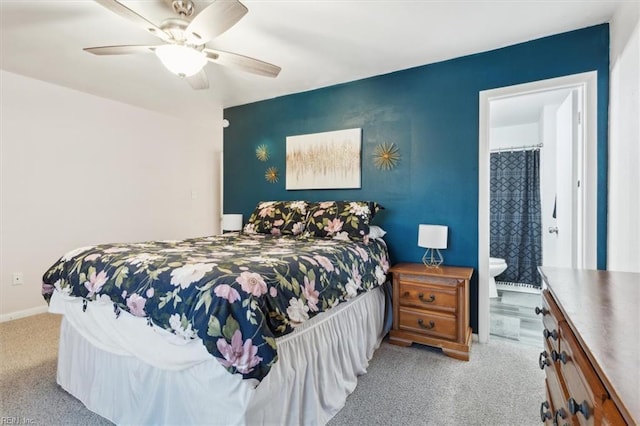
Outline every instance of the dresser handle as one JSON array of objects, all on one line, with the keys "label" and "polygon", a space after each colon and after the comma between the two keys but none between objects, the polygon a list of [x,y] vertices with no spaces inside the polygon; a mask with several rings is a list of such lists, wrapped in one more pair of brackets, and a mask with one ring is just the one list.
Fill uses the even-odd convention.
[{"label": "dresser handle", "polygon": [[548,314],[549,314],[549,310],[544,307],[543,308],[535,307],[535,311],[536,315],[540,315],[541,314],[544,316]]},{"label": "dresser handle", "polygon": [[430,320],[428,325],[424,325],[424,323],[422,319],[418,319],[418,321],[417,322],[420,327],[426,329],[430,329],[434,328],[435,324],[435,322]]},{"label": "dresser handle", "polygon": [[545,401],[541,403],[540,410],[540,416],[541,422],[545,422],[547,419],[551,419],[552,415],[550,411],[548,410],[550,406],[548,401]]},{"label": "dresser handle", "polygon": [[543,331],[543,336],[547,339],[550,337],[554,338],[552,339],[554,340],[558,340],[558,334],[557,330],[554,329],[553,331],[549,332],[549,330],[545,328]]},{"label": "dresser handle", "polygon": [[552,349],[551,356],[554,362],[556,362],[560,361],[564,364],[566,364],[568,359],[567,353],[563,350],[560,354],[556,351]]},{"label": "dresser handle", "polygon": [[564,408],[559,408],[561,409],[556,410],[554,417],[554,425],[558,425],[560,424],[558,418],[559,415],[561,419],[566,419],[567,415],[566,410],[565,412]]},{"label": "dresser handle", "polygon": [[539,358],[539,363],[540,369],[544,370],[545,366],[550,366],[551,364],[548,358],[548,353],[545,351],[544,351],[540,353]]},{"label": "dresser handle", "polygon": [[579,411],[583,414],[585,419],[588,419],[590,415],[590,410],[587,401],[585,400],[580,404],[573,398],[569,398],[568,403],[568,407],[571,414],[576,415]]},{"label": "dresser handle", "polygon": [[423,293],[419,293],[418,298],[424,303],[430,303],[434,301],[435,301],[435,295],[433,294],[432,293],[429,297],[429,299],[424,300],[424,295]]}]

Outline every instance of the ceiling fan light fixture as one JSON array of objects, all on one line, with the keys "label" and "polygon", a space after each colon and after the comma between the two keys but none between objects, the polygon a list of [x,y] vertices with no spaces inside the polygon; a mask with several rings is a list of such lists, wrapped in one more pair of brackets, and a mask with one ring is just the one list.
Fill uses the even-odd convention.
[{"label": "ceiling fan light fixture", "polygon": [[182,77],[189,77],[196,74],[202,70],[207,61],[205,53],[183,45],[167,44],[156,48],[155,53],[166,68],[171,72]]}]

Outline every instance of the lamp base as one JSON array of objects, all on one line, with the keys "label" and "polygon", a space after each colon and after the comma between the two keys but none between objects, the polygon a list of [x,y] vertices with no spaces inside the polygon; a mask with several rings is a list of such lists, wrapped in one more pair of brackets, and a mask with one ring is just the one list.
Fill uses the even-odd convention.
[{"label": "lamp base", "polygon": [[439,250],[440,249],[433,249],[427,248],[423,256],[422,260],[426,267],[431,268],[436,268],[440,266],[443,262],[443,258]]}]

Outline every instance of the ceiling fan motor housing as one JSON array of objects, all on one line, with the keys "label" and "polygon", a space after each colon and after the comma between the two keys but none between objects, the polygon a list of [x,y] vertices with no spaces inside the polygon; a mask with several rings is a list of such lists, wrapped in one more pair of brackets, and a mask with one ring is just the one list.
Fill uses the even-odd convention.
[{"label": "ceiling fan motor housing", "polygon": [[183,19],[177,18],[170,18],[163,21],[160,27],[164,32],[170,35],[173,40],[181,44],[186,41],[186,37],[185,33],[187,26],[188,28],[189,23]]},{"label": "ceiling fan motor housing", "polygon": [[194,12],[194,3],[190,0],[174,0],[172,3],[173,10],[182,16],[190,17]]}]

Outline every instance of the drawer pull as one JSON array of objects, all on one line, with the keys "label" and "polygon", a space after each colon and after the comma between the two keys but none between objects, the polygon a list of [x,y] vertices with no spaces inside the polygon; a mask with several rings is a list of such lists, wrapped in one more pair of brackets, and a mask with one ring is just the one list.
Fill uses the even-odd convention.
[{"label": "drawer pull", "polygon": [[549,310],[544,307],[543,308],[535,307],[535,311],[536,315],[538,315],[542,314],[543,316],[549,314]]},{"label": "drawer pull", "polygon": [[568,403],[568,407],[571,414],[575,415],[579,412],[581,412],[585,419],[589,419],[590,414],[590,410],[587,401],[585,400],[580,404],[573,398],[569,398]]},{"label": "drawer pull", "polygon": [[568,363],[567,362],[568,357],[566,351],[562,351],[559,355],[558,351],[552,350],[551,355],[551,357],[555,363],[556,362],[560,361],[564,364]]},{"label": "drawer pull", "polygon": [[424,325],[424,321],[422,319],[418,319],[418,321],[417,322],[420,327],[428,330],[434,328],[435,324],[435,322],[430,320],[428,325]]},{"label": "drawer pull", "polygon": [[540,369],[544,370],[545,366],[550,366],[551,364],[548,358],[548,353],[545,351],[544,351],[540,353],[539,358],[539,363]]},{"label": "drawer pull", "polygon": [[424,303],[430,303],[434,301],[435,301],[435,296],[436,295],[432,294],[428,297],[430,298],[425,300],[424,295],[423,293],[419,293],[418,298]]},{"label": "drawer pull", "polygon": [[567,415],[566,410],[565,412],[564,408],[559,408],[561,409],[556,410],[554,417],[554,425],[560,425],[560,423],[558,417],[559,415],[560,417],[560,419],[566,419]]},{"label": "drawer pull", "polygon": [[553,331],[549,332],[549,330],[545,328],[543,331],[543,336],[547,339],[552,336],[553,340],[557,340],[558,338],[558,334],[557,330],[554,329]]},{"label": "drawer pull", "polygon": [[541,403],[540,410],[540,416],[541,422],[545,422],[547,419],[551,419],[552,417],[550,410],[548,410],[550,406],[548,401],[545,401]]}]

